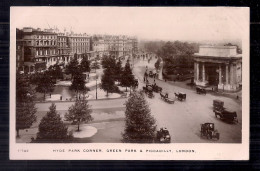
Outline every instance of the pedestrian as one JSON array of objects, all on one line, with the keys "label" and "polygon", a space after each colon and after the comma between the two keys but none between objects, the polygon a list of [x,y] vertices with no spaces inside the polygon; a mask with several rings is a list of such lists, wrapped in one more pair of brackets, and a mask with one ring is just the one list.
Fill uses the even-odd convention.
[{"label": "pedestrian", "polygon": [[50,94],[50,99],[51,97],[51,92]]},{"label": "pedestrian", "polygon": [[60,100],[62,101],[62,96],[60,96]]},{"label": "pedestrian", "polygon": [[237,99],[239,99],[239,96],[237,94]]}]

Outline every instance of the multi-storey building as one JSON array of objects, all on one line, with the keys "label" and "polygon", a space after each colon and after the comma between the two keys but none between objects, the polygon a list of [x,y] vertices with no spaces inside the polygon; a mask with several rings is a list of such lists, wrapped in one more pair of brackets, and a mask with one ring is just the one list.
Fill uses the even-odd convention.
[{"label": "multi-storey building", "polygon": [[116,58],[128,55],[132,55],[133,53],[137,53],[137,39],[135,38],[128,37],[124,35],[117,36],[105,35],[94,35],[92,39],[93,41],[93,51],[95,52],[95,56],[98,57],[102,57],[105,55],[111,55],[116,57]]},{"label": "multi-storey building", "polygon": [[[50,30],[41,31],[40,29],[34,29],[30,27],[26,27],[21,30],[18,29],[19,35],[17,38],[17,51],[18,49],[22,43],[22,48],[23,54],[21,60],[23,60],[23,71],[28,72],[32,72],[36,70],[42,70],[56,62],[57,42],[57,34],[53,32]],[[17,57],[20,56],[18,51],[17,53]]]},{"label": "multi-storey building", "polygon": [[17,37],[16,42],[17,46],[16,51],[17,65],[17,69],[27,72],[40,71],[45,69],[57,63],[66,65],[75,55],[79,61],[79,62],[85,57],[89,59],[93,57],[102,57],[105,55],[111,55],[117,58],[120,57],[137,53],[137,39],[123,35],[124,36],[99,35],[95,35],[91,37],[85,33],[83,34],[75,34],[72,32],[61,33],[56,30],[52,29],[46,29],[42,31],[39,29],[34,29],[30,27],[25,27],[21,30],[17,29]]},{"label": "multi-storey building", "polygon": [[16,29],[16,70],[19,71],[23,71],[24,69],[24,44],[23,37],[22,33],[24,32],[20,31],[22,30]]},{"label": "multi-storey building", "polygon": [[70,52],[71,54],[68,42],[68,36],[65,35],[65,33],[58,33],[57,39],[58,55],[58,63],[61,64],[65,64],[65,65],[69,62],[70,58]]},{"label": "multi-storey building", "polygon": [[91,56],[90,47],[90,36],[85,33],[83,34],[79,34],[69,33],[71,34],[67,34],[68,38],[68,46],[70,50],[70,60],[76,53],[78,58],[80,62],[85,55],[88,58],[92,57]]}]

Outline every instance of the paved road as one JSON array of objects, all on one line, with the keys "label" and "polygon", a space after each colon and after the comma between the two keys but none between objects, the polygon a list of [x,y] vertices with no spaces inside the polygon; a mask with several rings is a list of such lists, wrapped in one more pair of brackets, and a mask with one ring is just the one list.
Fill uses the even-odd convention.
[{"label": "paved road", "polygon": [[[121,98],[117,99],[101,100],[93,100],[89,101],[89,103],[92,107],[92,109],[101,109],[116,108],[120,108],[124,107],[124,104],[126,100],[126,98]],[[64,111],[68,110],[69,107],[75,103],[76,102],[54,102],[56,105],[56,110],[60,111]],[[36,103],[37,111],[49,111],[49,108],[52,102],[46,102],[42,103]]]},{"label": "paved road", "polygon": [[[166,82],[157,80],[156,83],[169,93],[169,95],[173,97],[173,93],[180,91],[187,93],[187,100],[184,102],[177,101],[173,104],[166,103],[160,99],[160,95],[154,92],[155,96],[153,99],[146,98],[150,105],[152,114],[156,119],[158,128],[163,127],[167,127],[172,135],[172,143],[209,143],[213,142],[232,143],[237,143],[241,142],[242,115],[241,106],[233,100],[229,98],[219,96],[217,97],[209,94],[205,95],[197,95],[194,91],[177,86],[171,85]],[[95,111],[93,115],[95,122],[89,124],[98,128],[98,133],[94,136],[90,138],[80,140],[80,142],[120,142],[121,138],[121,134],[124,128],[124,114],[123,110],[125,99],[115,99],[111,100],[89,101]],[[219,99],[224,101],[225,106],[237,111],[239,123],[237,124],[228,124],[215,117],[212,108],[212,103],[213,99]],[[201,138],[200,137],[200,124],[205,122],[214,122],[216,127],[220,133],[220,141],[213,141]],[[139,78],[139,90],[144,85],[143,80],[143,76],[145,69],[145,65],[149,68],[153,68],[155,60],[152,60],[149,64],[145,61],[141,60],[135,64],[133,72]],[[57,110],[63,115],[74,102],[56,102]],[[51,104],[52,103],[37,103],[38,113],[43,116],[46,112]],[[150,79],[150,83],[154,81]]]},{"label": "paved road", "polygon": [[[173,104],[169,104],[163,101],[158,93],[154,93],[155,97],[152,99],[147,98],[147,100],[150,104],[152,115],[156,118],[158,127],[167,127],[173,137],[172,142],[184,143],[185,142],[197,143],[202,142],[214,142],[233,143],[237,143],[241,142],[242,116],[242,109],[240,105],[232,99],[224,97],[218,96],[214,96],[209,94],[205,95],[199,95],[193,90],[187,89],[172,85],[168,84],[167,82],[156,80],[156,84],[162,87],[163,91],[167,91],[169,93],[170,97],[174,98],[174,92],[184,92],[187,96],[187,100],[184,102],[177,101]],[[216,118],[212,110],[212,104],[214,99],[219,99],[224,101],[225,107],[237,111],[239,124],[230,124],[223,121],[218,118]],[[200,137],[200,124],[204,123],[207,122],[213,122],[220,133],[220,141],[212,141],[204,139]],[[141,61],[135,65],[134,72],[139,79],[140,84],[139,88],[141,89],[144,85],[143,81],[143,77],[146,65],[151,68],[153,68],[155,60],[149,64],[145,61]],[[153,82],[153,79],[149,79],[149,82]]]}]

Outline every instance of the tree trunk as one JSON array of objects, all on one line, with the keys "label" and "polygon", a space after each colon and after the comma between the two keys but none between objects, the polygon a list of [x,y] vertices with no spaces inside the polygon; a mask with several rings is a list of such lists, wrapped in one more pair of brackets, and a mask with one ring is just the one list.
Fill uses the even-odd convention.
[{"label": "tree trunk", "polygon": [[80,122],[78,122],[78,130],[77,130],[79,133],[79,128]]},{"label": "tree trunk", "polygon": [[108,92],[107,90],[107,95],[106,95],[108,98]]},{"label": "tree trunk", "polygon": [[20,137],[19,133],[19,129],[16,129],[17,134],[16,137],[19,138]]},{"label": "tree trunk", "polygon": [[126,93],[127,91],[127,86],[126,88]]}]

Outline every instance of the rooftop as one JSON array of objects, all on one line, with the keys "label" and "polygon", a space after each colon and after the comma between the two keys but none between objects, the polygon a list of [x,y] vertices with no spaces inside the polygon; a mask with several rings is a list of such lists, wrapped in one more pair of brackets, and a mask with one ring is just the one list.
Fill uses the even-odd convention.
[{"label": "rooftop", "polygon": [[235,46],[215,46],[207,45],[203,45],[199,47],[199,53],[195,53],[194,55],[196,56],[200,56],[217,57],[242,57],[242,54],[238,54],[237,51],[237,47]]}]

